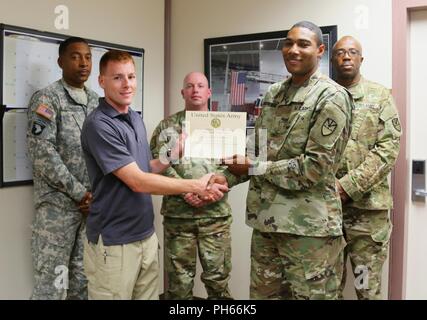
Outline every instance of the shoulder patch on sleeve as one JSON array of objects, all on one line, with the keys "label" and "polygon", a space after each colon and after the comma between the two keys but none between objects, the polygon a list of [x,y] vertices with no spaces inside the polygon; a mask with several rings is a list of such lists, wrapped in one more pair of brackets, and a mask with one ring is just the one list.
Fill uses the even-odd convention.
[{"label": "shoulder patch on sleeve", "polygon": [[45,104],[41,104],[37,107],[36,111],[36,115],[37,114],[50,121],[52,118],[54,114],[54,112]]},{"label": "shoulder patch on sleeve", "polygon": [[336,121],[335,120],[331,118],[327,118],[324,122],[321,130],[322,136],[328,136],[334,133],[338,126]]},{"label": "shoulder patch on sleeve", "polygon": [[394,128],[399,132],[401,132],[401,127],[400,122],[398,118],[399,117],[395,117],[394,119],[393,117],[392,123]]},{"label": "shoulder patch on sleeve", "polygon": [[312,129],[310,135],[315,142],[321,145],[327,149],[331,149],[341,135],[342,131],[346,125],[346,117],[342,111],[337,106],[331,105],[327,105],[320,113],[317,120]]},{"label": "shoulder patch on sleeve", "polygon": [[46,123],[40,119],[35,119],[33,122],[32,126],[31,133],[36,136],[40,136],[43,132],[46,127]]}]

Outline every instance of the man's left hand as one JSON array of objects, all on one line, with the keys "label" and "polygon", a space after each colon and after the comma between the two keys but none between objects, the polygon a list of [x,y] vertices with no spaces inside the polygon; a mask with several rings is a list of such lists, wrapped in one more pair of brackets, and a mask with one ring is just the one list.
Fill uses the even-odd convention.
[{"label": "man's left hand", "polygon": [[336,187],[339,193],[341,200],[342,203],[344,204],[350,200],[350,198],[349,196],[343,188],[340,183],[338,179],[336,179]]},{"label": "man's left hand", "polygon": [[186,193],[183,197],[186,202],[190,205],[194,207],[198,208],[202,207],[208,203],[207,201],[204,201],[199,198],[197,194],[191,193]]},{"label": "man's left hand", "polygon": [[237,176],[247,175],[249,170],[250,165],[249,158],[241,155],[234,155],[233,157],[229,158],[222,159],[221,164],[227,166],[229,171],[234,175]]},{"label": "man's left hand", "polygon": [[86,192],[84,196],[78,204],[79,210],[81,213],[86,215],[89,214],[89,208],[91,203],[93,199],[92,193],[90,192]]}]

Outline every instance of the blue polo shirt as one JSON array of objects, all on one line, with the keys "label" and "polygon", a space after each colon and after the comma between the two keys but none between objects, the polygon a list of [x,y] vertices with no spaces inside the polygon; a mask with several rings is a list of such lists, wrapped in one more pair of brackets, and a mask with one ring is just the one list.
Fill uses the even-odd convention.
[{"label": "blue polo shirt", "polygon": [[87,237],[90,242],[97,243],[100,234],[105,245],[120,245],[142,240],[154,234],[154,216],[151,194],[133,192],[128,186],[115,176],[112,172],[135,161],[142,171],[150,172],[151,151],[148,145],[145,127],[141,116],[130,108],[127,116],[118,112],[101,97],[99,106],[87,117],[83,125],[81,136],[81,141],[93,194],[93,200],[87,220]]}]

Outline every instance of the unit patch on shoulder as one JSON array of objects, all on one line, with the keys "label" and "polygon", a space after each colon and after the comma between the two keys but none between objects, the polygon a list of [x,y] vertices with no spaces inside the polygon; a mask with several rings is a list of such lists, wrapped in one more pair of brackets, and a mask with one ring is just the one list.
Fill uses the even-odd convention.
[{"label": "unit patch on shoulder", "polygon": [[290,159],[288,162],[288,167],[290,170],[294,170],[298,168],[299,167],[298,162],[296,159]]},{"label": "unit patch on shoulder", "polygon": [[37,107],[36,111],[36,115],[37,114],[48,120],[51,120],[52,116],[53,118],[54,112],[45,104],[41,104]]},{"label": "unit patch on shoulder", "polygon": [[323,136],[328,136],[335,132],[336,128],[337,130],[337,125],[336,121],[330,118],[327,118],[323,123],[321,131]]},{"label": "unit patch on shoulder", "polygon": [[399,132],[401,132],[401,126],[398,118],[397,117],[393,119],[392,122],[394,128]]},{"label": "unit patch on shoulder", "polygon": [[41,135],[46,127],[46,124],[41,121],[37,120],[36,119],[33,123],[32,129],[31,131],[33,135],[37,136]]}]

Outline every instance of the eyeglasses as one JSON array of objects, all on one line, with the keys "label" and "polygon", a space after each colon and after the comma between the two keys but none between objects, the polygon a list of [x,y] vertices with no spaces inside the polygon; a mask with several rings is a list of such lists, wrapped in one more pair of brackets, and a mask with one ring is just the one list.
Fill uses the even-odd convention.
[{"label": "eyeglasses", "polygon": [[336,56],[340,58],[344,57],[347,53],[349,56],[349,57],[353,58],[361,54],[360,53],[357,49],[351,49],[347,50],[341,49],[339,49],[335,51],[335,56]]}]

